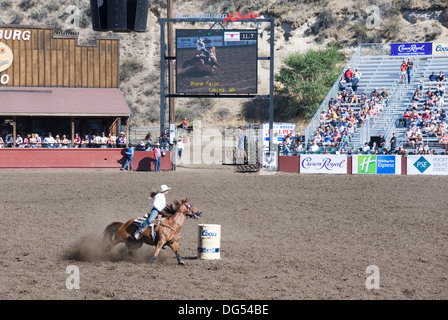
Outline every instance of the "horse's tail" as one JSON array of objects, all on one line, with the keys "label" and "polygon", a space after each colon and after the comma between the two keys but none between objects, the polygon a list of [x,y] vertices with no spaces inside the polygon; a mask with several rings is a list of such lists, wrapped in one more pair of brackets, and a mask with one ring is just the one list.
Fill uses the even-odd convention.
[{"label": "horse's tail", "polygon": [[110,224],[105,228],[103,236],[104,242],[106,244],[110,244],[117,231],[123,224],[122,222],[114,222]]}]

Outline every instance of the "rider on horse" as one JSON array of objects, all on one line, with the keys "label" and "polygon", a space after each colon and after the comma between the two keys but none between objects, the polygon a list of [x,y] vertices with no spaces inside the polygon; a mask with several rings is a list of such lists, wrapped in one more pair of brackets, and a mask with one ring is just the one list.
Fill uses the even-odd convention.
[{"label": "rider on horse", "polygon": [[[161,185],[159,191],[152,194],[151,195],[153,198],[153,207],[150,213],[148,218],[141,224],[134,234],[134,238],[137,240],[141,238],[142,234],[142,230],[149,225],[152,221],[156,219],[159,213],[165,209],[166,205],[166,195],[171,188],[170,188],[166,185]],[[151,239],[154,241],[155,243],[155,239]]]}]

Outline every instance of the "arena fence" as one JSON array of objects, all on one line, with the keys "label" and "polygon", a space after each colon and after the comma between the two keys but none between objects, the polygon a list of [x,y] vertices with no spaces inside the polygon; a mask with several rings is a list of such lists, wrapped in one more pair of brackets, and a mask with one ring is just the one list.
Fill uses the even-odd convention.
[{"label": "arena fence", "polygon": [[[0,169],[17,168],[23,169],[50,168],[101,168],[118,169],[122,167],[126,159],[126,149],[115,148],[105,149],[42,149],[7,148],[1,150],[1,154]],[[136,171],[154,171],[155,160],[153,151],[135,151],[133,159],[133,169]],[[161,159],[160,171],[168,171],[172,170],[171,155],[169,151]]]}]

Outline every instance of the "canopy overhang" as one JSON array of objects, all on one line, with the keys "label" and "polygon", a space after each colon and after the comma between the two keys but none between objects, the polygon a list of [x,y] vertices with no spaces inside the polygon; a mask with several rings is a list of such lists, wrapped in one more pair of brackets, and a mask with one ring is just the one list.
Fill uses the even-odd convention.
[{"label": "canopy overhang", "polygon": [[42,87],[38,88],[34,87],[0,87],[0,116],[33,116],[56,117],[129,117],[131,113],[130,109],[122,93],[119,88],[50,88]]}]

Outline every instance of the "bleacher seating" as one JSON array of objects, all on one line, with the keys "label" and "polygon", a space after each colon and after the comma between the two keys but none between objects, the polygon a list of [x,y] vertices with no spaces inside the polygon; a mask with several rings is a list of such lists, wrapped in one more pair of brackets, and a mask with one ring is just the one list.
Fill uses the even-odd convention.
[{"label": "bleacher seating", "polygon": [[[366,55],[362,55],[359,47],[343,71],[350,65],[352,69],[359,68],[362,74],[361,80],[356,92],[359,96],[363,91],[368,96],[375,87],[380,91],[384,86],[390,95],[388,102],[382,112],[365,123],[353,134],[345,151],[349,149],[355,150],[361,148],[365,142],[370,142],[370,138],[383,134],[386,139],[386,149],[390,147],[389,142],[393,132],[397,135],[398,145],[404,145],[406,128],[402,126],[399,120],[403,115],[404,111],[411,106],[413,94],[418,85],[420,80],[423,80],[424,92],[428,89],[429,81],[428,77],[434,71],[437,75],[441,71],[448,75],[448,56],[410,56],[415,65],[410,84],[400,82],[400,67],[402,60],[408,60],[408,56]],[[324,101],[306,130],[306,141],[309,145],[312,140],[312,133],[318,128],[319,122],[315,120],[320,114],[322,110],[328,110],[328,102],[331,97],[327,97]],[[424,135],[424,141],[433,150],[440,154],[446,151],[444,145],[439,144],[435,138]],[[340,76],[329,95],[337,95],[338,90],[337,86]],[[448,88],[445,97],[445,104],[443,108],[448,113]],[[352,110],[360,107],[352,106]],[[447,79],[444,86],[448,87]],[[419,107],[424,102],[418,102]]]}]

